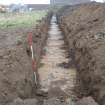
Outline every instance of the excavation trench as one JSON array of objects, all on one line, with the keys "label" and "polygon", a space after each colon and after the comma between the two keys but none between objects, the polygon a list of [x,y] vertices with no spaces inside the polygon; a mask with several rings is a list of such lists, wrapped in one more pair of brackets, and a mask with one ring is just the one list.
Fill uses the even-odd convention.
[{"label": "excavation trench", "polygon": [[[75,67],[68,67],[70,61],[70,57],[68,57],[69,54],[67,49],[67,45],[65,44],[64,37],[62,34],[61,29],[60,31],[58,24],[57,26],[56,18],[54,15],[51,20],[51,24],[49,29],[48,34],[49,35],[47,41],[46,46],[44,48],[44,55],[43,53],[41,61],[40,65],[41,65],[39,69],[38,70],[39,77],[41,88],[41,90],[49,92],[48,93],[48,99],[46,100],[45,98],[44,103],[46,105],[50,103],[50,105],[58,105],[63,103],[64,104],[68,98],[73,97],[75,97],[73,90],[75,85],[76,79],[76,71]],[[58,101],[58,103],[55,102]],[[72,62],[72,59],[71,60]],[[55,103],[57,104],[54,104]]]}]

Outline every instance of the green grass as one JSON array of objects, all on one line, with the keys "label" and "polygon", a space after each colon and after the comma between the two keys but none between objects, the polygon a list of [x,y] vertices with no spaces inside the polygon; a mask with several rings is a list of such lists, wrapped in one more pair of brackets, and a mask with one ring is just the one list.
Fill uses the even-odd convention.
[{"label": "green grass", "polygon": [[20,13],[14,14],[10,13],[6,13],[2,14],[1,12],[0,17],[0,29],[10,28],[25,27],[29,27],[36,24],[37,22],[37,20],[39,20],[46,15],[46,12],[44,11],[34,11],[34,12]]},{"label": "green grass", "polygon": [[66,105],[78,105],[73,101],[72,97],[68,98],[66,101]]}]

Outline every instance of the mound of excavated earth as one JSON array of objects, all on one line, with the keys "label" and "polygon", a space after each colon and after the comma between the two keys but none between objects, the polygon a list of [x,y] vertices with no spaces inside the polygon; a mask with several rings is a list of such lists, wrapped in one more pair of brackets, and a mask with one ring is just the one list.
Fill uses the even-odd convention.
[{"label": "mound of excavated earth", "polygon": [[93,3],[87,3],[89,4],[84,4],[71,7],[69,7],[69,6],[62,9],[58,14],[59,24],[65,35],[66,39],[67,40],[69,44],[70,52],[73,53],[75,62],[76,66],[78,70],[77,82],[79,83],[78,90],[79,98],[81,98],[85,96],[91,96],[98,102],[102,105],[105,105],[105,4]]},{"label": "mound of excavated earth", "polygon": [[[11,102],[15,103],[14,99],[20,98],[22,98],[19,100],[22,101],[21,99],[22,99],[31,98],[35,93],[33,93],[34,84],[33,81],[33,72],[32,67],[31,56],[28,55],[27,49],[29,48],[28,43],[26,36],[28,36],[28,32],[30,32],[30,30],[33,34],[34,50],[36,61],[37,65],[40,59],[40,55],[42,51],[42,46],[44,45],[47,34],[49,22],[50,17],[45,17],[47,18],[42,19],[36,27],[28,29],[20,28],[22,29],[13,29],[15,30],[9,29],[5,30],[0,30],[0,105],[10,105],[7,103],[11,103]],[[27,105],[31,105],[32,101],[33,102],[36,100],[30,101],[32,99],[28,99],[30,100],[28,102],[27,100],[23,102]],[[16,104],[11,104],[14,105]],[[18,105],[20,105],[19,103]]]}]

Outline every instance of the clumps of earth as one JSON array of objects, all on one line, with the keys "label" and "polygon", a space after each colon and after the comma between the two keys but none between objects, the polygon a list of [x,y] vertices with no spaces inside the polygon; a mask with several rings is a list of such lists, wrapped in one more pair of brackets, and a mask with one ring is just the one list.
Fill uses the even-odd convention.
[{"label": "clumps of earth", "polygon": [[[65,36],[65,41],[66,39],[69,45],[69,49],[71,49],[71,47],[74,51],[74,61],[77,68],[77,81],[76,92],[79,99],[83,98],[79,103],[79,105],[96,105],[98,104],[93,104],[94,101],[102,105],[105,105],[105,62],[105,37],[105,16],[104,12],[105,10],[105,6],[104,2],[103,4],[93,2],[93,3],[82,4],[73,6],[66,6],[59,11],[57,15],[58,19],[58,22]],[[85,102],[86,100],[87,104]],[[85,96],[85,100],[84,98]]]},{"label": "clumps of earth", "polygon": [[[0,30],[0,105],[34,105],[32,104],[37,105],[37,103],[36,99],[32,99],[35,97],[35,92],[36,90],[33,79],[33,73],[31,57],[27,54],[27,49],[29,48],[28,41],[28,36],[29,32],[32,32],[33,34],[33,44],[35,56],[35,59],[38,66],[40,60],[40,56],[42,52],[42,48],[45,43],[45,42],[47,35],[48,27],[49,25],[50,15],[48,15],[39,22],[35,27],[25,28],[10,29],[4,30]],[[23,100],[24,98],[24,102]]]},{"label": "clumps of earth", "polygon": [[[95,3],[86,3],[88,4],[83,4],[72,6],[66,6],[60,10],[57,14],[57,17],[59,25],[62,31],[65,36],[65,40],[68,42],[69,50],[72,55],[73,62],[74,62],[77,69],[77,83],[75,89],[78,98],[77,105],[105,105],[105,55],[105,13],[104,15],[105,9],[105,4]],[[28,34],[30,30],[33,34],[33,42],[37,67],[39,66],[40,58],[42,53],[42,49],[44,45],[47,38],[47,34],[50,20],[50,16],[49,16],[41,20],[40,22],[36,27],[29,29],[27,29],[5,30],[6,31],[0,30],[0,86],[0,104],[3,105],[33,105],[38,104],[38,100],[36,100],[35,95],[35,91],[36,89],[33,82],[33,73],[32,69],[31,58],[27,52],[29,47],[27,43],[27,39],[24,39],[24,35]],[[46,99],[46,101],[42,104],[48,104],[54,100],[52,99]],[[70,105],[69,101],[67,101],[67,104]],[[71,48],[72,50],[71,52],[70,50]]]}]

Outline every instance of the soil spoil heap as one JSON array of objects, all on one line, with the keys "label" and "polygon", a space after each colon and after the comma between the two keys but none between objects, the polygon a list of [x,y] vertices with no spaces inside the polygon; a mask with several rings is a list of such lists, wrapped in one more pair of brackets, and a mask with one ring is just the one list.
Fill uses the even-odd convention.
[{"label": "soil spoil heap", "polygon": [[[67,7],[66,7],[59,11],[58,16],[58,21],[61,28],[69,45],[70,53],[72,53],[75,63],[76,66],[78,70],[77,71],[77,83],[79,84],[77,93],[79,94],[78,97],[80,98],[84,97],[91,96],[98,102],[102,105],[105,105],[105,55],[105,13],[104,15],[105,8],[105,4],[93,3],[86,3],[88,4],[83,4],[75,6]],[[92,102],[91,105],[93,105]],[[84,104],[87,105],[89,104]]]}]

